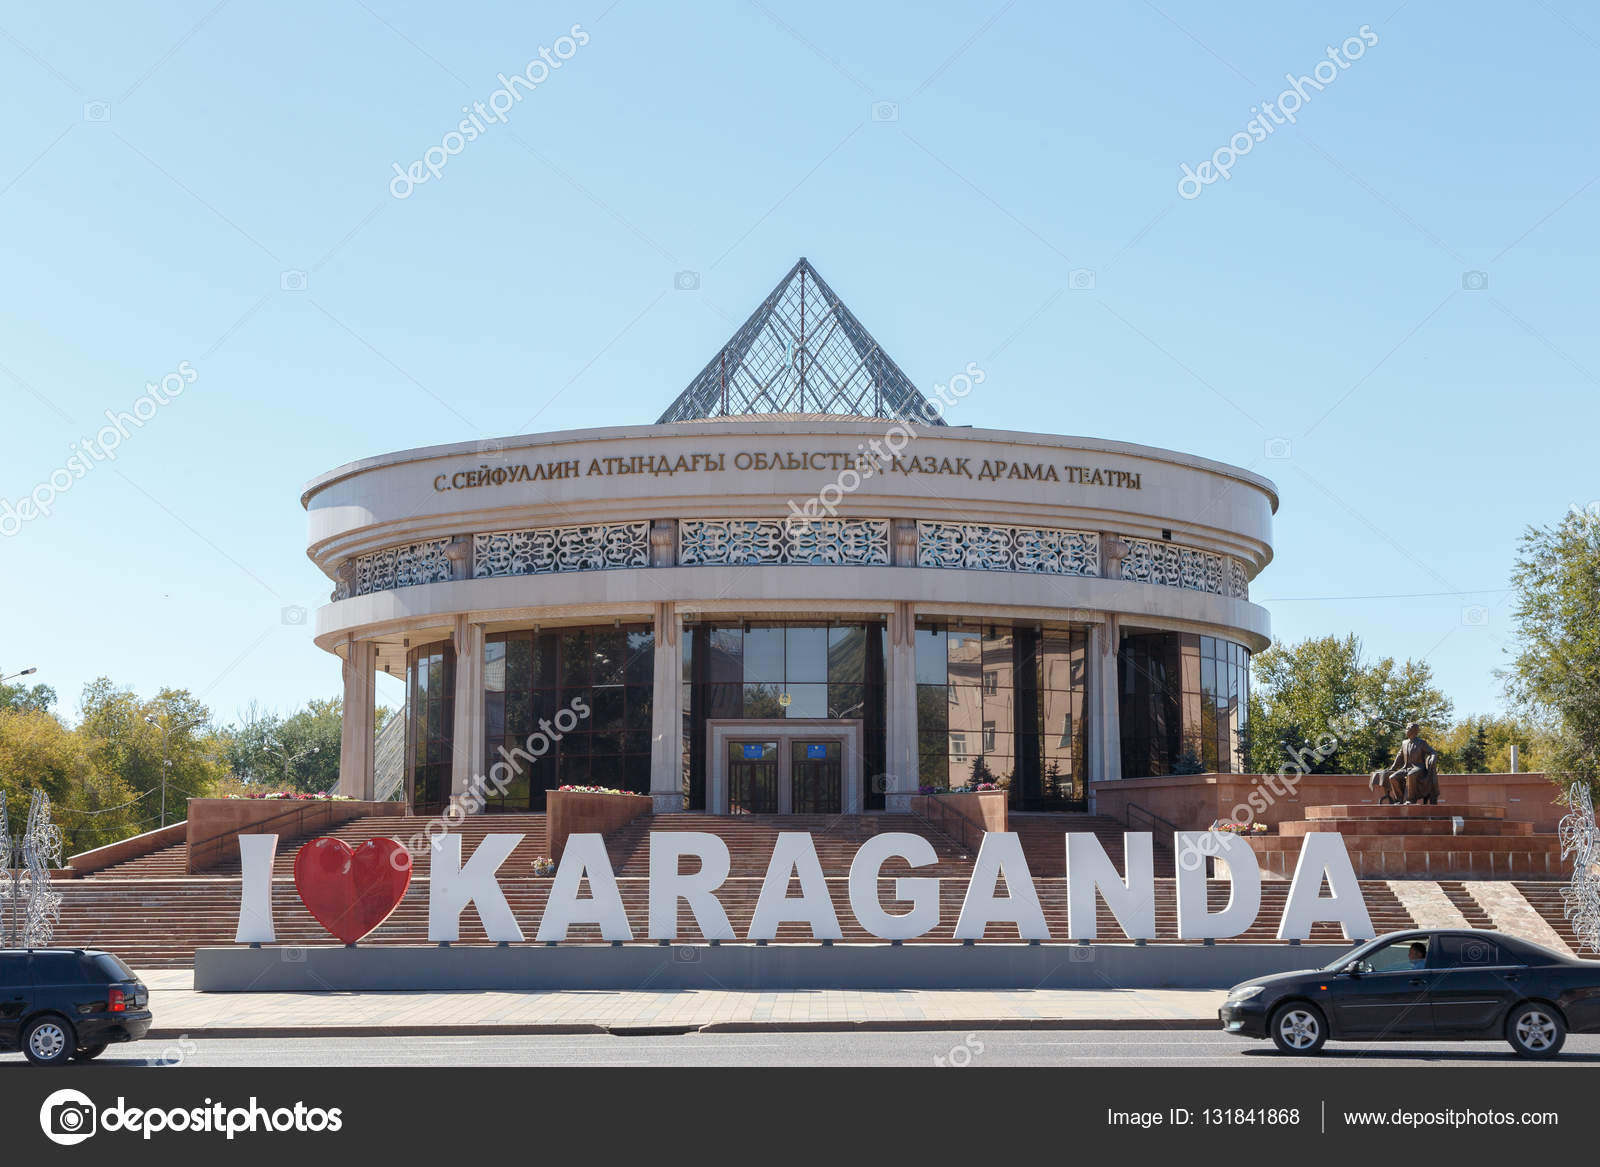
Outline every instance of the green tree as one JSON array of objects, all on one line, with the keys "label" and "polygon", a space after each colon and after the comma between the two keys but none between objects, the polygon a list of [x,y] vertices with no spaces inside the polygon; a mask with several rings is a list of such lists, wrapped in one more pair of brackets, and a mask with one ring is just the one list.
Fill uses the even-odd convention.
[{"label": "green tree", "polygon": [[1275,644],[1253,657],[1248,742],[1251,770],[1272,774],[1289,765],[1313,773],[1362,773],[1390,763],[1398,749],[1406,722],[1415,721],[1436,732],[1447,725],[1453,705],[1434,684],[1427,662],[1407,661],[1401,664],[1388,656],[1370,664],[1364,659],[1361,642],[1355,635],[1311,638],[1293,645]]},{"label": "green tree", "polygon": [[218,737],[210,727],[210,710],[185,689],[164,689],[148,701],[102,677],[86,685],[82,696],[79,730],[91,760],[99,770],[119,777],[133,792],[151,792],[146,812],[152,826],[160,825],[164,774],[166,819],[167,824],[185,819],[187,798],[206,796],[216,781],[225,773]]},{"label": "green tree", "polygon": [[[43,712],[48,710],[56,703],[57,697],[55,690],[50,686],[42,684],[29,685],[0,682],[0,710],[27,710]],[[1,676],[4,669],[0,669]]]},{"label": "green tree", "polygon": [[[232,776],[254,788],[264,790],[289,789],[308,793],[334,790],[338,785],[342,737],[342,697],[309,700],[306,705],[285,718],[263,712],[253,704],[241,716],[239,723],[222,730],[223,754]],[[380,706],[375,712],[374,732],[382,729],[393,712]],[[776,688],[771,699],[776,704]]]},{"label": "green tree", "polygon": [[1515,591],[1516,656],[1506,678],[1508,695],[1549,733],[1544,771],[1562,788],[1577,780],[1600,786],[1600,517],[1576,509],[1555,526],[1530,528],[1522,537],[1511,580]]},{"label": "green tree", "polygon": [[82,734],[67,727],[56,716],[38,709],[0,709],[0,787],[6,797],[12,834],[21,834],[34,789],[41,790],[51,798],[52,816],[63,831],[65,857],[139,832],[147,803],[119,777],[96,766]]},{"label": "green tree", "polygon": [[1457,754],[1459,772],[1476,774],[1486,772],[1488,753],[1488,739],[1487,726],[1479,720],[1475,722],[1468,721],[1466,739]]}]

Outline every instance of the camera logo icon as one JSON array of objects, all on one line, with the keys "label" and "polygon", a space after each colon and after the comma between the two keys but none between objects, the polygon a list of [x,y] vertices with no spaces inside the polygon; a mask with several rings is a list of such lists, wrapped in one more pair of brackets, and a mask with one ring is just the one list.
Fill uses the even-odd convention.
[{"label": "camera logo icon", "polygon": [[307,274],[304,270],[292,269],[280,273],[280,290],[288,292],[304,292],[307,288]]},{"label": "camera logo icon", "polygon": [[1281,461],[1290,459],[1292,455],[1292,444],[1289,438],[1277,437],[1266,440],[1264,444],[1264,455],[1268,460]]},{"label": "camera logo icon", "polygon": [[1489,285],[1489,278],[1488,273],[1480,270],[1471,270],[1463,273],[1461,283],[1463,290],[1472,291],[1479,291],[1486,290]]},{"label": "camera logo icon", "polygon": [[45,1136],[58,1145],[72,1146],[81,1143],[97,1132],[97,1108],[89,1097],[77,1089],[59,1089],[47,1096],[40,1108],[40,1124]]},{"label": "camera logo icon", "polygon": [[674,963],[698,963],[700,959],[700,950],[697,946],[685,945],[677,945],[674,950]]},{"label": "camera logo icon", "polygon": [[1085,290],[1094,290],[1096,286],[1096,272],[1092,269],[1072,269],[1069,273],[1069,288],[1074,291]]},{"label": "camera logo icon", "polygon": [[1095,948],[1091,945],[1076,945],[1069,946],[1069,962],[1078,963],[1092,963],[1095,959]]},{"label": "camera logo icon", "polygon": [[282,608],[280,614],[282,624],[293,626],[304,625],[307,621],[307,610],[301,605],[287,605]]},{"label": "camera logo icon", "polygon": [[1481,965],[1491,963],[1492,957],[1492,951],[1489,945],[1481,941],[1470,941],[1462,946],[1461,953],[1461,960],[1463,964],[1472,964]]},{"label": "camera logo icon", "polygon": [[674,289],[678,291],[692,291],[700,289],[700,274],[695,271],[684,270],[676,273],[674,277]]},{"label": "camera logo icon", "polygon": [[111,107],[109,103],[104,101],[88,101],[83,108],[83,120],[89,122],[109,122],[111,118]]},{"label": "camera logo icon", "polygon": [[1490,612],[1487,607],[1479,605],[1471,605],[1461,608],[1461,622],[1464,626],[1473,627],[1484,627],[1488,625]]},{"label": "camera logo icon", "polygon": [[306,952],[304,946],[294,945],[283,946],[280,952],[280,959],[282,963],[303,963],[306,959]]},{"label": "camera logo icon", "polygon": [[882,101],[873,103],[871,110],[872,121],[883,122],[893,122],[898,120],[899,113],[897,103]]}]

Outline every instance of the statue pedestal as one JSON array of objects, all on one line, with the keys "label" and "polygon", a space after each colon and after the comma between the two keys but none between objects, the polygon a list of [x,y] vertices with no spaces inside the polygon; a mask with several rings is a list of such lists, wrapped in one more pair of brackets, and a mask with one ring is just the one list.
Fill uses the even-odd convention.
[{"label": "statue pedestal", "polygon": [[1312,832],[1335,832],[1342,835],[1357,876],[1366,879],[1422,878],[1427,879],[1556,879],[1565,877],[1558,836],[1534,834],[1533,823],[1506,819],[1504,806],[1441,803],[1437,805],[1332,804],[1306,807],[1303,820],[1280,822],[1277,834],[1248,838],[1268,878],[1289,878],[1293,874],[1304,836]]}]

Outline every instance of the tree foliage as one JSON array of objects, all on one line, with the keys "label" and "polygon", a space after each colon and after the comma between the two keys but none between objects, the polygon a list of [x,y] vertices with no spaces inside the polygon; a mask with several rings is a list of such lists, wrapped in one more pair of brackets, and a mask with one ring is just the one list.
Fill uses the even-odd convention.
[{"label": "tree foliage", "polygon": [[1418,721],[1425,735],[1445,728],[1453,705],[1435,685],[1428,663],[1409,660],[1400,665],[1390,656],[1369,664],[1355,635],[1309,638],[1294,645],[1275,644],[1253,657],[1248,744],[1251,770],[1274,774],[1287,765],[1312,773],[1362,773],[1390,763],[1398,749],[1406,722]]},{"label": "tree foliage", "polygon": [[1589,512],[1575,510],[1555,526],[1530,528],[1521,540],[1511,580],[1515,591],[1516,656],[1506,678],[1508,694],[1550,734],[1543,770],[1563,788],[1576,780],[1600,787],[1600,518]]},{"label": "tree foliage", "polygon": [[[235,724],[218,726],[209,707],[185,689],[163,689],[148,699],[103,677],[84,686],[75,727],[51,710],[56,694],[47,686],[0,685],[0,786],[7,798],[15,831],[20,831],[34,789],[43,790],[51,799],[54,818],[63,830],[68,856],[160,826],[164,776],[167,824],[184,820],[189,797],[243,796],[289,789],[308,792],[330,790],[337,786],[342,722],[341,699],[313,699],[284,718],[252,705]],[[374,729],[381,729],[393,712],[379,708]]]}]

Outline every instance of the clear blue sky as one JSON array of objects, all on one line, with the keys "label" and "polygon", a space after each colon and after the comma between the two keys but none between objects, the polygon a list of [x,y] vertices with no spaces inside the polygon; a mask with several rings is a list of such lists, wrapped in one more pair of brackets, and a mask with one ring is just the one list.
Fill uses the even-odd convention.
[{"label": "clear blue sky", "polygon": [[[71,718],[83,683],[101,673],[143,691],[184,685],[230,719],[252,698],[283,711],[339,688],[339,669],[281,609],[325,603],[329,584],[304,558],[303,483],[350,459],[424,444],[654,418],[800,254],[805,254],[920,386],[977,361],[990,375],[952,421],[1123,439],[1195,452],[1269,474],[1282,489],[1274,562],[1253,586],[1282,639],[1356,631],[1372,653],[1427,658],[1461,713],[1496,709],[1509,625],[1506,580],[1520,530],[1600,497],[1596,460],[1597,69],[1600,13],[1573,0],[1522,6],[1450,3],[953,3],[455,4],[354,0],[7,6],[0,16],[0,256],[1,497],[14,502],[67,462],[72,445],[186,361],[194,382],[17,533],[2,540],[5,671],[36,664]],[[576,23],[590,40],[406,200],[391,197],[392,163],[410,164]],[[1192,201],[1177,195],[1182,163],[1196,166],[1364,24],[1379,41]],[[677,271],[698,272],[699,290],[674,290]]]}]

